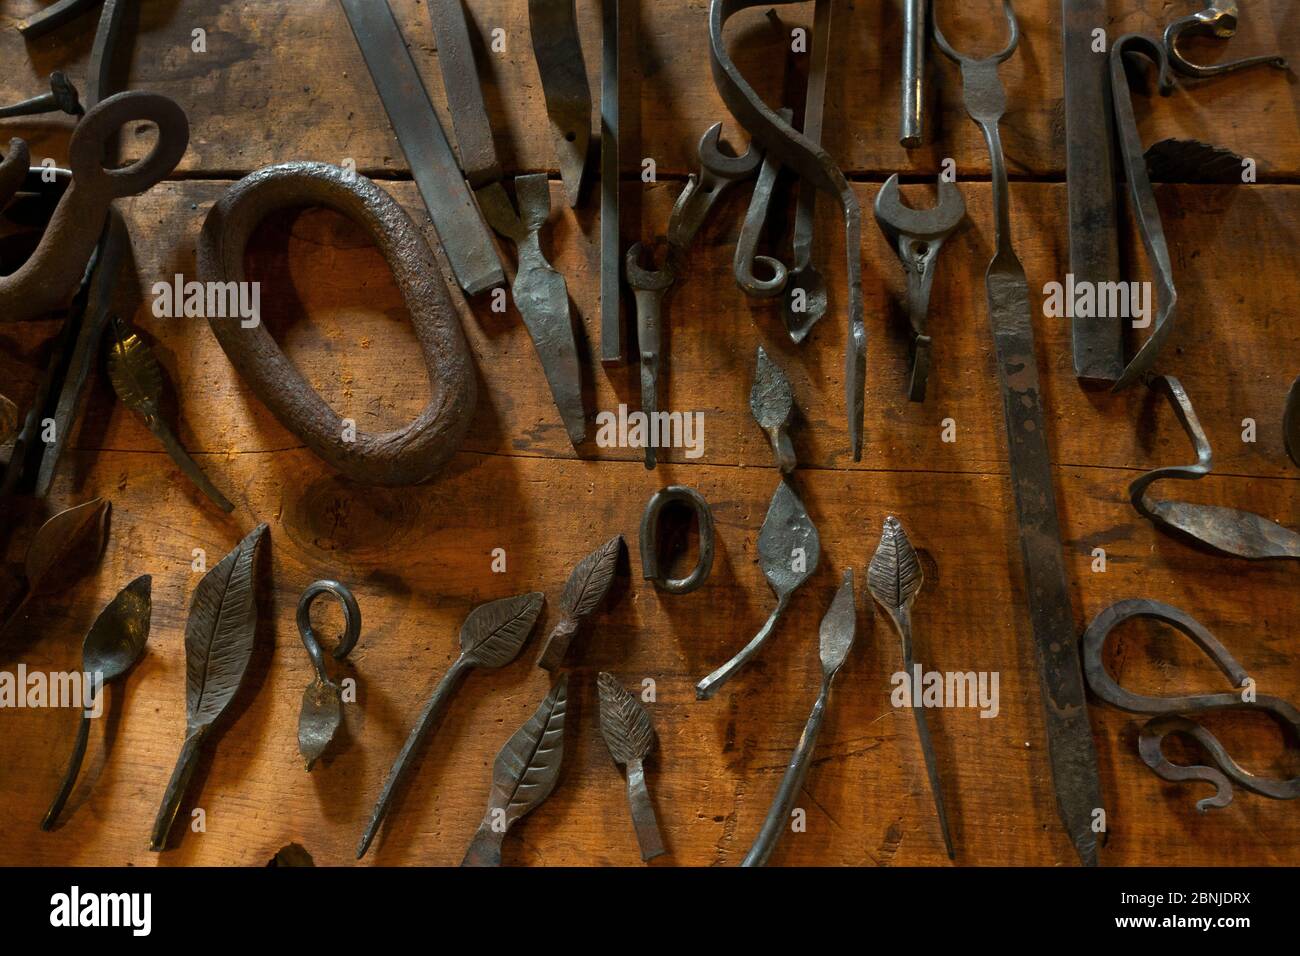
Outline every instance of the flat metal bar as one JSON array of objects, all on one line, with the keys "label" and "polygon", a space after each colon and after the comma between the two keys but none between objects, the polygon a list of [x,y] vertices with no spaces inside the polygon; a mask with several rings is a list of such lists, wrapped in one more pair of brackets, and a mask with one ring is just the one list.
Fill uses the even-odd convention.
[{"label": "flat metal bar", "polygon": [[[1077,282],[1117,282],[1120,273],[1112,111],[1107,70],[1107,52],[1093,52],[1093,30],[1106,28],[1108,10],[1105,0],[1062,0],[1068,212],[1069,218],[1069,269]],[[1072,322],[1072,349],[1075,374],[1080,380],[1106,386],[1118,380],[1124,368],[1122,318],[1073,317]]]},{"label": "flat metal bar", "polygon": [[460,288],[472,296],[505,284],[504,270],[489,231],[475,203],[388,4],[387,0],[340,0],[375,85]]},{"label": "flat metal bar", "polygon": [[625,347],[621,309],[622,262],[619,195],[621,166],[619,148],[619,4],[622,0],[602,0],[601,154],[601,257],[600,296],[601,361],[608,366],[625,362]]},{"label": "flat metal bar", "polygon": [[576,208],[587,166],[591,130],[592,100],[576,17],[575,0],[529,0],[530,34],[544,94],[560,171],[569,205]]},{"label": "flat metal bar", "polygon": [[427,0],[427,6],[437,45],[438,63],[443,79],[462,169],[471,187],[476,190],[487,183],[501,180],[503,171],[495,150],[494,139],[475,63],[468,22],[461,0]]}]

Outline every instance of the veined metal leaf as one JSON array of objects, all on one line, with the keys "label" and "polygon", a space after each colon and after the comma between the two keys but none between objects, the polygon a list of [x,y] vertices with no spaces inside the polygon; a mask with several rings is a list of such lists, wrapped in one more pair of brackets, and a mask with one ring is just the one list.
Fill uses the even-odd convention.
[{"label": "veined metal leaf", "polygon": [[604,598],[613,582],[620,553],[624,542],[620,533],[612,538],[586,557],[576,566],[565,584],[560,601],[562,613],[571,618],[581,618],[589,615]]},{"label": "veined metal leaf", "polygon": [[884,520],[881,539],[868,568],[868,585],[874,599],[887,609],[897,610],[909,605],[923,584],[923,574],[917,555],[900,522],[892,515]]},{"label": "veined metal leaf", "polygon": [[630,693],[610,673],[602,672],[598,676],[598,689],[600,704],[600,730],[614,761],[622,767],[632,762],[644,760],[655,745],[655,734],[650,717],[637,699]]},{"label": "veined metal leaf", "polygon": [[843,664],[854,642],[856,631],[856,607],[854,595],[854,574],[851,567],[844,570],[842,583],[820,625],[819,635],[820,645],[820,656],[824,676],[833,675]]},{"label": "veined metal leaf", "polygon": [[145,341],[118,317],[114,315],[112,325],[113,335],[108,356],[108,375],[114,390],[124,404],[133,411],[145,417],[157,415],[163,384],[162,372],[152,350]]},{"label": "veined metal leaf", "polygon": [[542,592],[532,592],[486,603],[476,608],[467,616],[460,633],[462,656],[467,664],[491,668],[504,666],[516,657],[530,634],[546,598]]},{"label": "veined metal leaf", "polygon": [[67,586],[100,559],[107,541],[107,524],[111,506],[107,499],[96,498],[54,515],[40,527],[33,538],[26,555],[25,570],[29,594],[48,594]]},{"label": "veined metal leaf", "polygon": [[563,738],[567,699],[567,675],[563,675],[527,722],[509,739],[495,759],[493,773],[493,782],[486,819],[493,816],[495,811],[503,811],[506,828],[542,803],[552,791],[556,783],[563,755]]},{"label": "veined metal leaf", "polygon": [[268,526],[262,523],[202,578],[194,592],[185,637],[187,680],[187,721],[189,733],[212,724],[234,697],[242,680],[254,647],[256,616],[254,585],[254,570],[257,548]]}]

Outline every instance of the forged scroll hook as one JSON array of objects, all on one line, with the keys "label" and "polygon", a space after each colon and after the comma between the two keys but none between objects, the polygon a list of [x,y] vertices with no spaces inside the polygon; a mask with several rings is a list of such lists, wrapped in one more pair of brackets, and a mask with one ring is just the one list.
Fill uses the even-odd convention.
[{"label": "forged scroll hook", "polygon": [[994,63],[1002,63],[1010,57],[1018,45],[1020,37],[1018,22],[1011,0],[1003,0],[1003,11],[1009,27],[1010,35],[1006,45],[1001,51],[990,57],[973,57],[957,52],[946,39],[939,25],[937,17],[932,17],[932,25],[934,40],[944,54],[957,64],[992,61]]},{"label": "forged scroll hook", "polygon": [[1183,35],[1209,35],[1222,40],[1230,39],[1236,33],[1238,21],[1238,7],[1235,0],[1207,0],[1204,10],[1176,19],[1168,24],[1163,35],[1163,43],[1171,64],[1178,72],[1191,77],[1206,77],[1223,74],[1258,65],[1268,65],[1281,69],[1288,69],[1287,59],[1279,55],[1259,55],[1219,63],[1202,65],[1188,61],[1178,49],[1178,43]]},{"label": "forged scroll hook", "polygon": [[299,600],[296,619],[301,639],[320,678],[324,681],[329,681],[324,665],[324,654],[319,640],[311,627],[310,608],[320,595],[329,594],[339,602],[344,616],[344,630],[333,653],[335,660],[343,660],[355,646],[359,638],[361,627],[361,616],[359,607],[353,594],[346,586],[337,581],[328,579],[314,582],[305,589]]}]

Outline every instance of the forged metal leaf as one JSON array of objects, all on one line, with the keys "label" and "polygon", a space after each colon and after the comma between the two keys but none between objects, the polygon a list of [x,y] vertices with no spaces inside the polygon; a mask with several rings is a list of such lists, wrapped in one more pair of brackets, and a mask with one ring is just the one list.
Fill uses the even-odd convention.
[{"label": "forged metal leaf", "polygon": [[506,828],[542,803],[555,787],[563,755],[563,736],[567,697],[567,674],[562,676],[526,723],[510,738],[494,760],[492,788],[485,820],[492,817],[495,811],[503,811]]},{"label": "forged metal leaf", "polygon": [[1229,150],[1196,140],[1170,138],[1156,142],[1144,153],[1149,176],[1153,182],[1179,183],[1240,183],[1244,158]]},{"label": "forged metal leaf", "polygon": [[888,516],[884,522],[881,539],[868,568],[868,586],[875,600],[888,610],[898,610],[910,603],[923,585],[923,574],[917,555],[900,522],[894,516]]},{"label": "forged metal leaf", "polygon": [[112,681],[129,669],[142,654],[148,638],[151,620],[151,576],[146,574],[138,577],[120,591],[115,597],[99,614],[85,637],[83,644],[83,669],[90,672],[100,672],[105,682]]},{"label": "forged metal leaf", "polygon": [[773,590],[780,596],[795,591],[816,569],[820,554],[819,536],[801,500],[788,481],[782,479],[773,497],[759,535],[758,546],[763,572]]},{"label": "forged metal leaf", "polygon": [[14,438],[18,431],[18,408],[7,396],[0,395],[0,444],[5,444]]},{"label": "forged metal leaf", "polygon": [[561,609],[568,618],[581,618],[591,613],[606,595],[614,579],[619,556],[624,542],[621,534],[615,536],[582,560],[575,568],[566,582],[561,597]]},{"label": "forged metal leaf", "polygon": [[316,678],[306,688],[303,695],[298,728],[299,749],[306,762],[306,769],[310,771],[314,763],[323,753],[333,738],[341,722],[342,716],[341,690],[339,686]]},{"label": "forged metal leaf", "polygon": [[464,622],[460,634],[461,655],[469,664],[490,668],[502,667],[516,657],[527,639],[541,611],[545,597],[542,592],[532,592],[486,603],[473,609]]},{"label": "forged metal leaf", "polygon": [[758,424],[765,429],[775,429],[786,423],[792,414],[794,406],[792,388],[783,370],[771,360],[764,349],[760,345],[757,350],[756,367],[750,397],[751,413]]},{"label": "forged metal leaf", "polygon": [[622,767],[631,762],[644,760],[655,745],[655,734],[649,715],[639,701],[630,693],[610,673],[602,672],[598,676],[598,688],[600,704],[600,730],[614,761]]},{"label": "forged metal leaf", "polygon": [[185,637],[187,681],[187,725],[189,733],[212,724],[230,703],[241,683],[254,646],[256,617],[254,573],[257,548],[268,527],[264,522],[256,528],[200,580],[193,597]]},{"label": "forged metal leaf", "polygon": [[113,335],[108,354],[108,375],[114,390],[123,403],[133,411],[146,417],[156,415],[162,391],[163,382],[161,369],[150,346],[115,315],[112,323]]},{"label": "forged metal leaf", "polygon": [[111,506],[107,499],[96,498],[57,514],[44,523],[34,536],[26,556],[25,571],[30,594],[49,594],[69,585],[99,560],[107,541],[107,524]]},{"label": "forged metal leaf", "polygon": [[856,608],[854,594],[854,576],[852,568],[845,568],[842,584],[836,593],[829,608],[821,622],[819,631],[820,655],[824,675],[831,675],[842,666],[854,642],[856,631]]}]

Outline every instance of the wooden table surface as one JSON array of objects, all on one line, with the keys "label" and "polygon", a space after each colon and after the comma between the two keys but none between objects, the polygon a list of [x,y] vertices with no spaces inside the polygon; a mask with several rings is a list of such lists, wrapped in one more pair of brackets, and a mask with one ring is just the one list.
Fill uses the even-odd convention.
[{"label": "wooden table surface", "polygon": [[[398,199],[437,242],[337,0],[151,0],[142,4],[129,85],[175,97],[192,121],[191,147],[172,178],[120,204],[135,246],[121,301],[155,346],[175,391],[169,411],[183,443],[238,507],[225,517],[187,482],[100,375],[49,502],[53,510],[102,494],[113,501],[111,535],[102,565],[72,591],[31,610],[27,669],[76,670],[82,636],[102,605],[136,574],[153,574],[153,626],[146,658],[111,692],[107,717],[95,723],[82,777],[56,832],[37,829],[64,769],[77,716],[68,709],[0,711],[0,864],[262,864],[296,841],[320,864],[347,864],[393,759],[432,688],[454,658],[461,620],[479,602],[535,589],[549,597],[537,634],[513,665],[469,676],[412,775],[366,864],[458,864],[485,807],[493,758],[549,687],[534,660],[572,565],[619,531],[633,548],[608,603],[573,646],[564,765],[556,792],[506,838],[506,864],[640,865],[621,778],[598,733],[596,673],[607,669],[632,688],[652,679],[659,746],[647,774],[669,851],[656,865],[736,865],[756,835],[817,691],[817,625],[846,567],[858,572],[858,642],[840,677],[803,794],[807,832],[785,834],[773,864],[947,865],[911,715],[890,705],[891,676],[901,668],[897,640],[861,585],[885,515],[899,515],[921,552],[927,579],[915,609],[919,657],[929,670],[997,672],[1001,710],[933,709],[929,719],[961,864],[1075,865],[1053,798],[982,277],[993,247],[987,151],[961,108],[956,70],[931,47],[930,143],[909,154],[897,145],[899,1],[837,3],[825,142],[859,191],[869,352],[865,455],[850,460],[842,397],[843,253],[840,220],[825,198],[819,205],[817,258],[831,279],[831,312],[801,348],[784,337],[775,301],[748,301],[734,284],[730,264],[749,188],[720,203],[668,303],[662,407],[705,413],[704,456],[672,450],[649,472],[634,450],[568,444],[520,317],[456,298],[480,379],[472,430],[445,474],[422,488],[364,489],[339,478],[275,420],[237,377],[203,320],[153,317],[152,283],[195,272],[195,238],[209,208],[240,175],[283,160],[352,161]],[[1300,227],[1300,88],[1293,73],[1265,69],[1179,86],[1170,98],[1134,95],[1143,138],[1199,137],[1257,160],[1256,184],[1156,186],[1179,291],[1178,325],[1158,364],[1183,380],[1215,447],[1215,475],[1172,491],[1198,501],[1239,505],[1295,526],[1299,474],[1282,451],[1281,406],[1298,364],[1296,240]],[[1035,330],[1076,631],[1116,599],[1147,596],[1194,614],[1229,647],[1265,692],[1300,700],[1297,567],[1212,556],[1157,531],[1128,504],[1127,485],[1143,471],[1194,457],[1164,400],[1139,387],[1117,395],[1080,390],[1071,371],[1068,321],[1036,317]],[[364,432],[396,428],[423,407],[429,389],[400,296],[379,255],[359,229],[336,215],[311,211],[272,218],[249,252],[250,278],[263,282],[262,315],[308,380]],[[705,0],[626,1],[625,88],[625,237],[662,235],[701,132],[720,119],[731,143],[745,143],[709,80]],[[1300,864],[1300,820],[1294,806],[1240,791],[1231,807],[1198,815],[1200,789],[1162,783],[1136,757],[1140,718],[1095,702],[1090,711],[1110,829],[1104,864]],[[555,209],[543,245],[569,282],[590,410],[639,407],[637,369],[599,365],[597,195],[565,208],[522,2],[468,0],[476,31],[504,30],[505,50],[480,62],[498,148],[509,172],[547,170]],[[180,819],[204,810],[205,832],[175,827],[172,850],[150,854],[147,838],[184,730],[184,630],[200,548],[213,563],[261,520],[271,527],[254,664],[217,741],[207,751]],[[1038,308],[1044,283],[1064,279],[1067,252],[1059,3],[1024,1],[1020,50],[1004,67],[1013,233]],[[756,632],[773,603],[757,563],[757,534],[778,476],[747,402],[757,344],[787,369],[802,413],[792,433],[801,466],[793,478],[821,534],[822,560],[763,653],[711,701],[696,702],[693,685]],[[926,178],[954,159],[970,220],[943,250],[932,300],[934,368],[925,404],[907,402],[902,270],[868,214],[879,183],[893,171]],[[365,616],[361,640],[342,671],[359,685],[338,741],[309,775],[296,752],[297,709],[311,670],[293,621],[300,590],[323,576],[351,584]],[[712,503],[718,554],[708,584],[689,596],[667,596],[642,580],[635,552],[640,511],[657,487],[688,483]],[[1112,639],[1106,660],[1124,685],[1156,694],[1227,690],[1223,677],[1184,639],[1165,627],[1128,625]],[[43,3],[11,0],[0,15],[0,100],[31,96],[56,67],[83,81],[94,16],[26,45],[12,26]],[[1243,712],[1207,722],[1248,769],[1280,778],[1297,774],[1296,743],[1267,717]],[[1207,55],[1300,54],[1296,0],[1247,0],[1238,38]],[[0,391],[29,401],[55,324],[0,325]],[[759,8],[738,15],[728,34],[740,65],[771,102],[780,96],[782,52]],[[994,49],[1003,28],[995,3],[942,3],[938,15],[963,48]],[[390,0],[446,126],[445,100],[425,4]],[[1112,0],[1108,33],[1155,32],[1199,3]],[[3,122],[41,158],[65,159],[70,119]],[[588,73],[599,94],[599,3],[578,0]],[[1134,232],[1123,249],[1130,278],[1150,277]],[[811,3],[781,7],[786,26],[811,25]],[[642,157],[655,159],[657,182],[639,180]],[[491,569],[494,548],[508,556],[504,574]]]}]

